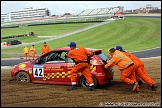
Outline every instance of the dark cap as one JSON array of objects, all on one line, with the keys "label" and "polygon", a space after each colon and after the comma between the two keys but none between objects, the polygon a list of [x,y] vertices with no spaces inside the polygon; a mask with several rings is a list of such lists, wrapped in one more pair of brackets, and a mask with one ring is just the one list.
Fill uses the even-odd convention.
[{"label": "dark cap", "polygon": [[67,45],[69,46],[76,46],[76,43],[74,42],[69,42],[71,43]]},{"label": "dark cap", "polygon": [[116,46],[116,50],[123,50],[122,47],[123,46]]},{"label": "dark cap", "polygon": [[43,43],[46,44],[46,42]]}]

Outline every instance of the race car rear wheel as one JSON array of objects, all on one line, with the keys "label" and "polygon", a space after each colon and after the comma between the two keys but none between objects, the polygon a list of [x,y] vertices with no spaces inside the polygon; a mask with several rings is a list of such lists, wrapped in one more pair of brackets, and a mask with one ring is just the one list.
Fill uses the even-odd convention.
[{"label": "race car rear wheel", "polygon": [[[85,77],[83,76],[81,76],[79,83],[81,87],[87,88],[89,85],[87,82]],[[98,82],[96,78],[93,76],[92,77],[94,84],[95,89],[98,85]]]},{"label": "race car rear wheel", "polygon": [[30,78],[28,74],[24,72],[19,72],[16,76],[17,81],[26,82],[30,82]]}]

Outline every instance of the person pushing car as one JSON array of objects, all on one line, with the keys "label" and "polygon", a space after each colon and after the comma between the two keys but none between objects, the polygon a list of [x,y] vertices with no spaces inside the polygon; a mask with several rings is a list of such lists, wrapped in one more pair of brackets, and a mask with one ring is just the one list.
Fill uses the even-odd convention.
[{"label": "person pushing car", "polygon": [[70,90],[75,90],[76,88],[76,75],[78,72],[82,72],[82,73],[85,77],[88,84],[89,84],[89,89],[87,90],[91,91],[95,91],[94,84],[92,77],[92,73],[91,75],[89,65],[87,59],[87,55],[93,56],[95,54],[92,52],[88,51],[82,46],[77,47],[75,42],[69,42],[71,43],[67,45],[70,46],[70,50],[71,49],[68,54],[67,56],[72,59],[75,63],[75,65],[71,71],[70,73],[71,77],[71,84],[73,85],[66,90],[72,91]]},{"label": "person pushing car", "polygon": [[107,69],[109,67],[113,67],[111,66],[117,65],[119,70],[121,71],[121,73],[120,80],[125,83],[131,85],[132,85],[133,88],[132,91],[137,92],[139,85],[137,81],[136,80],[134,68],[134,64],[132,60],[121,52],[115,49],[116,48],[110,48],[112,49],[108,49],[108,52],[111,57],[111,59],[107,61],[107,62],[104,67]]},{"label": "person pushing car", "polygon": [[122,46],[116,46],[116,50],[118,50],[122,52],[127,56],[134,62],[135,68],[135,72],[136,78],[138,82],[140,82],[142,81],[138,78],[140,78],[146,82],[151,88],[152,91],[156,91],[157,87],[157,86],[153,80],[148,76],[144,67],[144,63],[138,58],[132,54],[124,50],[123,50]]}]

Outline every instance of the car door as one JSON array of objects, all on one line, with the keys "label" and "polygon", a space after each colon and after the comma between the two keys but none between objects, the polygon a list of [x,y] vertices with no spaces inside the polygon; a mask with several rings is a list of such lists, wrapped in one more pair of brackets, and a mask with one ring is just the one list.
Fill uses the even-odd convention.
[{"label": "car door", "polygon": [[69,68],[68,70],[69,63],[67,61],[67,56],[66,58],[67,51],[55,51],[50,53],[49,52],[46,62],[44,64],[44,74],[45,72],[44,80],[51,82],[49,83],[60,84],[71,84],[70,75]]},{"label": "car door", "polygon": [[72,59],[68,58],[67,55],[68,51],[52,51],[54,52],[50,52],[46,54],[39,58],[35,64],[33,66],[33,74],[34,80],[35,82],[39,82],[41,81],[42,83],[57,84],[63,84],[67,85],[71,84],[70,73],[70,72],[72,68],[75,64]]},{"label": "car door", "polygon": [[67,57],[68,51],[63,51],[60,56],[62,57],[60,58],[64,58],[65,62],[65,63],[64,67],[65,66],[64,68],[62,64],[62,67],[60,67],[66,69],[65,74],[64,72],[65,76],[64,79],[63,77],[61,81],[65,83],[70,85],[71,83],[71,77],[70,72],[72,68],[73,68],[75,64],[73,60],[72,59]]}]

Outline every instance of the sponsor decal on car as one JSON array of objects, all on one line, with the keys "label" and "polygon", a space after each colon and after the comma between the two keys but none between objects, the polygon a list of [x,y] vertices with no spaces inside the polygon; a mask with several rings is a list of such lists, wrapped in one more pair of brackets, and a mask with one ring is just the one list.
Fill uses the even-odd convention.
[{"label": "sponsor decal on car", "polygon": [[45,66],[44,71],[63,71],[65,69],[58,67],[46,67]]},{"label": "sponsor decal on car", "polygon": [[[68,73],[64,72],[60,72],[49,74],[45,76],[44,76],[43,80],[45,81],[50,79],[53,78],[51,79],[56,78],[70,78],[71,76],[70,75],[70,71],[66,72]],[[76,74],[80,76],[83,74],[80,72],[78,73]]]},{"label": "sponsor decal on car", "polygon": [[74,67],[75,63],[67,63],[67,67]]},{"label": "sponsor decal on car", "polygon": [[30,69],[29,72],[29,74],[32,74],[32,69]]},{"label": "sponsor decal on car", "polygon": [[105,74],[101,73],[101,74],[96,75],[98,76],[105,76]]},{"label": "sponsor decal on car", "polygon": [[20,63],[19,68],[25,68],[26,66],[26,64],[21,64]]},{"label": "sponsor decal on car", "polygon": [[95,65],[97,62],[96,58],[92,63],[92,65]]},{"label": "sponsor decal on car", "polygon": [[62,72],[52,73],[45,76],[44,76],[43,80],[47,80],[48,78],[48,80],[52,78],[70,78],[71,76],[70,77],[70,72],[69,70],[66,74],[66,72]]},{"label": "sponsor decal on car", "polygon": [[93,72],[96,71],[96,66],[94,66],[97,62],[97,60],[95,60],[91,63],[93,64],[89,66],[91,71]]},{"label": "sponsor decal on car", "polygon": [[92,65],[89,66],[91,71],[92,72],[96,71],[96,66]]}]

